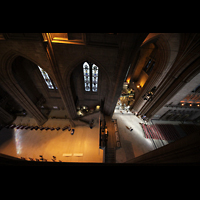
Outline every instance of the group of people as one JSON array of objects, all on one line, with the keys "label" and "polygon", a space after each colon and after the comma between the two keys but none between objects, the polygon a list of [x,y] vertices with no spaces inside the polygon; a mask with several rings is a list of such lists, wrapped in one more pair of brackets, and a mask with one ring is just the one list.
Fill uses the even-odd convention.
[{"label": "group of people", "polygon": [[[52,156],[52,159],[50,160],[45,159],[44,160],[43,155],[39,155],[40,159],[36,158],[35,159],[30,157],[29,158],[29,159],[24,158],[26,157],[20,157],[21,160],[34,161],[41,162],[45,162],[49,161],[53,162],[57,162],[56,160],[56,156]],[[58,162],[63,162],[60,160],[59,160]]]}]

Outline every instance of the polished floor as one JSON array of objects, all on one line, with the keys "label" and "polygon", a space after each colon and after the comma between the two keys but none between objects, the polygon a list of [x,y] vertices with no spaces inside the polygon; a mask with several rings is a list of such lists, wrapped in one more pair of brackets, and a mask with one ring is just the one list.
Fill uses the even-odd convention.
[{"label": "polished floor", "polygon": [[[117,149],[116,152],[116,163],[122,163],[132,159],[148,152],[161,147],[165,145],[169,144],[169,141],[164,140],[150,139],[144,137],[144,133],[140,124],[140,123],[144,123],[144,121],[130,112],[126,112],[125,110],[121,110],[115,109],[114,113],[112,117],[113,119],[117,119],[118,126],[121,145],[121,148]],[[179,121],[170,121],[156,120],[152,120],[152,122],[148,122],[148,124],[172,124],[177,125],[182,123]],[[177,130],[182,137],[184,137],[185,133],[179,128]],[[127,128],[132,127],[133,130],[131,131]],[[189,123],[191,122],[186,122]]]},{"label": "polished floor", "polygon": [[[93,129],[89,129],[89,125],[75,127],[75,132],[72,136],[68,130],[62,131],[52,130],[33,130],[9,129],[3,128],[0,132],[0,153],[16,157],[35,158],[40,158],[39,155],[43,155],[44,159],[52,161],[52,156],[56,156],[56,161],[60,160],[64,162],[88,162],[101,163],[104,161],[103,154],[103,150],[99,149],[99,124],[97,119],[95,122]],[[115,156],[116,154],[116,163],[122,163],[144,154],[155,149],[155,143],[158,148],[163,146],[159,140],[152,140],[145,138],[141,125],[138,123],[144,123],[144,121],[131,113],[116,109],[112,117],[106,117],[106,121],[109,133],[107,144],[109,148],[115,148],[116,146],[114,125],[113,124],[112,119],[117,119],[121,147],[116,149]],[[42,126],[55,127],[63,127],[70,124],[67,119],[50,119]],[[32,118],[28,117],[17,117],[13,124],[30,125],[37,125],[36,121]],[[131,131],[126,127],[132,127],[134,131]],[[169,143],[163,140],[164,145]],[[160,121],[154,121],[154,123],[161,123]],[[124,113],[123,115],[120,111]]]},{"label": "polished floor", "polygon": [[[141,123],[145,122],[134,115],[130,112],[128,112],[128,113],[123,110],[119,110],[116,109],[112,117],[113,119],[117,119],[119,134],[121,144],[121,148],[117,149],[116,152],[116,163],[123,163],[129,160],[139,156],[155,149],[153,144],[151,140],[145,138],[144,135],[141,125],[138,123]],[[130,130],[125,127],[132,127],[134,131],[130,131]],[[123,114],[119,111],[121,111],[125,114]]]},{"label": "polished floor", "polygon": [[[70,135],[70,131],[66,130],[65,131],[59,130],[60,131],[55,130],[51,131],[52,130],[33,130],[9,129],[3,128],[0,132],[0,153],[5,154],[16,157],[24,157],[27,159],[30,157],[35,159],[36,158],[40,159],[39,155],[43,155],[43,158],[51,161],[52,156],[56,156],[56,161],[60,160],[63,162],[90,162],[99,163],[103,162],[103,150],[99,149],[99,125],[96,120],[93,129],[90,129],[89,126],[80,126],[74,127],[75,131],[74,135]],[[57,127],[64,127],[70,123],[65,119],[50,119],[42,126]],[[32,118],[24,117],[18,117],[13,123],[17,124],[21,124],[36,125],[36,121]]]}]

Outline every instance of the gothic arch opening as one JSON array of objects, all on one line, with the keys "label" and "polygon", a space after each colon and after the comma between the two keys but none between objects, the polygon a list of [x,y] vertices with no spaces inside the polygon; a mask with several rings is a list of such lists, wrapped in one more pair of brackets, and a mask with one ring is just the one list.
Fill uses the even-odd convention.
[{"label": "gothic arch opening", "polygon": [[146,82],[148,78],[151,74],[152,71],[155,66],[157,54],[157,46],[153,43],[149,43],[145,45],[140,49],[139,57],[132,76],[131,78],[134,83],[135,83],[136,87],[139,86],[139,88],[143,87]]},{"label": "gothic arch opening", "polygon": [[11,96],[0,86],[0,119],[0,124],[4,124],[9,123],[14,120],[17,116],[25,116],[27,114],[23,107],[17,103],[13,97]]},{"label": "gothic arch opening", "polygon": [[[40,111],[44,116],[48,117],[51,113],[53,110],[57,110],[64,109],[64,106],[57,87],[55,83],[51,78],[46,71],[43,70],[41,66],[37,66],[36,64],[25,58],[21,56],[19,56],[13,61],[12,66],[12,70],[15,80],[16,78],[17,83],[20,87],[34,104]],[[55,117],[56,117],[57,113],[54,113]]]},{"label": "gothic arch opening", "polygon": [[39,100],[41,95],[36,86],[33,80],[30,76],[29,73],[32,73],[33,76],[33,73],[34,65],[29,61],[28,60],[23,58],[24,57],[18,56],[14,61],[12,65],[12,68],[13,74],[19,85],[32,101],[35,105]]},{"label": "gothic arch opening", "polygon": [[[165,89],[165,91],[156,103],[149,109],[147,114],[154,119],[171,120],[175,120],[192,121],[194,122],[199,120],[200,112],[200,100],[199,89],[198,89],[200,82],[199,80],[200,76],[200,58],[198,58],[193,62],[183,70],[183,71],[172,83],[169,87]],[[171,109],[172,111],[171,112],[167,111]],[[171,116],[171,115],[175,117],[171,117]]]},{"label": "gothic arch opening", "polygon": [[[139,112],[147,106],[148,106],[149,102],[145,101],[143,97],[150,92],[153,88],[157,88],[162,81],[168,71],[170,70],[171,64],[174,60],[173,60],[177,54],[177,52],[173,53],[170,48],[170,44],[173,48],[172,42],[166,39],[167,38],[166,36],[161,34],[148,39],[149,40],[144,42],[140,49],[140,55],[135,65],[136,66],[135,70],[133,74],[133,81],[134,83],[132,84],[136,94],[136,98],[135,102],[131,108],[135,111]],[[137,75],[136,77],[137,73],[136,74],[138,67],[140,70],[138,77]],[[142,64],[140,68],[139,68],[138,64]],[[175,37],[174,35],[175,39],[176,41],[176,35]],[[158,90],[156,89],[155,93]],[[162,50],[165,49],[165,51]]]},{"label": "gothic arch opening", "polygon": [[74,68],[71,74],[70,81],[71,89],[75,107],[76,107],[77,115],[79,116],[99,110],[100,106],[102,106],[102,102],[105,100],[107,92],[108,92],[108,80],[106,75],[105,74],[103,69],[96,64],[92,62],[88,61],[82,61],[78,66]]}]

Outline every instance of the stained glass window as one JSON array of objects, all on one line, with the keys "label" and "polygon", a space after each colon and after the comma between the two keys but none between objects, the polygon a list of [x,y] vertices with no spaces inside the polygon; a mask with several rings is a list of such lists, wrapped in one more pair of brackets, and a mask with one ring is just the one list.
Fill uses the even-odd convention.
[{"label": "stained glass window", "polygon": [[149,75],[153,68],[155,64],[155,61],[151,60],[153,59],[150,59],[147,64],[143,69],[143,70]]},{"label": "stained glass window", "polygon": [[54,81],[53,82],[53,83],[56,89],[58,89]]},{"label": "stained glass window", "polygon": [[54,87],[51,81],[50,77],[49,77],[47,72],[43,70],[39,65],[38,67],[47,85],[49,89],[54,89]]},{"label": "stained glass window", "polygon": [[[93,63],[90,67],[89,63],[85,62],[84,61],[83,67],[84,83],[85,87],[85,91],[90,91],[91,86],[92,86],[92,90],[93,92],[97,92],[98,84],[98,67],[94,64]],[[91,79],[92,83],[91,84],[93,85],[90,85],[90,76],[91,74]],[[92,65],[92,73],[90,72],[90,68]]]},{"label": "stained glass window", "polygon": [[85,91],[90,91],[90,67],[88,63],[86,62],[84,62],[83,67],[84,82],[85,87]]},{"label": "stained glass window", "polygon": [[92,90],[93,92],[97,92],[98,82],[98,68],[94,63],[92,66]]}]

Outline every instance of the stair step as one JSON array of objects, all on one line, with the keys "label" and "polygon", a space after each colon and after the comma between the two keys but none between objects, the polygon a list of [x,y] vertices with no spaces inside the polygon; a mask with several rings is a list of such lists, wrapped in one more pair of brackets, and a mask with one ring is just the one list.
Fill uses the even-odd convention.
[{"label": "stair step", "polygon": [[116,162],[115,153],[115,149],[113,148],[107,148],[106,151],[105,158],[105,162],[108,163],[115,163]]}]

